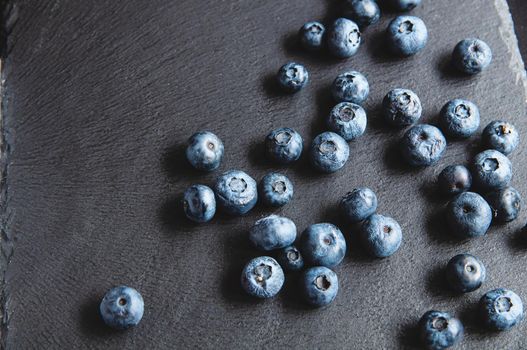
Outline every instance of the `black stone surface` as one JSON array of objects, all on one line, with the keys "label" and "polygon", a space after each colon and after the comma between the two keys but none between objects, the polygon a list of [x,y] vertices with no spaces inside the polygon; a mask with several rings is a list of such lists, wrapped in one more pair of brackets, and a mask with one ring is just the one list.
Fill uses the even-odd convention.
[{"label": "black stone surface", "polygon": [[[474,306],[485,291],[498,287],[511,288],[527,301],[526,247],[519,242],[518,233],[527,215],[507,225],[494,226],[484,238],[461,242],[450,237],[441,214],[445,199],[437,194],[433,181],[445,165],[466,162],[480,149],[478,135],[464,142],[451,142],[443,159],[434,167],[418,170],[403,166],[395,149],[402,132],[385,128],[377,115],[382,98],[389,89],[399,86],[415,90],[424,104],[423,122],[435,123],[440,107],[450,98],[465,97],[480,105],[483,125],[498,117],[515,122],[523,135],[527,132],[525,78],[505,0],[427,1],[412,13],[423,18],[430,29],[430,43],[418,56],[399,61],[385,54],[381,34],[393,14],[386,14],[379,25],[364,32],[364,44],[356,57],[343,61],[302,52],[295,44],[295,32],[305,22],[316,18],[327,22],[338,13],[332,1],[310,0],[276,1],[64,1],[11,0],[4,21],[5,25],[3,123],[3,168],[1,224],[4,279],[2,293],[2,346],[9,349],[108,348],[145,349],[222,348],[330,348],[379,349],[418,348],[414,326],[419,317],[430,308],[451,311],[466,325],[466,337],[460,349],[526,349],[526,322],[503,335],[482,330]],[[247,231],[256,219],[274,212],[294,219],[300,231],[315,222],[333,221],[342,228],[352,249],[337,270],[341,292],[330,308],[311,310],[300,301],[294,275],[288,275],[285,289],[275,300],[257,301],[242,294],[238,279],[244,263],[260,253],[248,246]],[[356,69],[368,75],[372,92],[365,106],[370,116],[367,134],[352,144],[349,163],[335,175],[321,175],[311,170],[305,158],[290,168],[275,167],[262,157],[262,140],[271,129],[282,126],[297,128],[308,142],[324,128],[324,119],[333,104],[327,89],[336,75],[346,69]],[[296,192],[292,203],[275,212],[261,206],[242,219],[217,215],[211,224],[195,226],[183,219],[178,201],[185,188],[192,183],[212,184],[218,173],[234,168],[243,169],[259,180],[269,170],[283,171],[294,181]],[[379,212],[397,219],[405,232],[402,249],[384,261],[369,259],[353,237],[355,229],[338,220],[335,207],[341,195],[357,186],[370,186],[380,199]],[[136,329],[118,333],[104,327],[98,315],[98,303],[107,289],[122,283],[141,291],[146,303],[144,319]],[[480,290],[460,297],[445,289],[441,273],[450,256],[470,251],[487,265],[488,280]],[[193,172],[183,159],[182,149],[188,136],[200,129],[214,130],[225,142],[226,158],[219,171],[209,174]],[[496,53],[490,69],[477,77],[459,77],[446,63],[456,41],[475,35],[487,41]],[[307,89],[291,97],[278,93],[272,79],[279,66],[290,59],[305,63],[312,76]],[[515,172],[513,185],[527,197],[526,143],[524,138],[512,156]],[[517,0],[515,6],[525,13],[525,5]]]}]

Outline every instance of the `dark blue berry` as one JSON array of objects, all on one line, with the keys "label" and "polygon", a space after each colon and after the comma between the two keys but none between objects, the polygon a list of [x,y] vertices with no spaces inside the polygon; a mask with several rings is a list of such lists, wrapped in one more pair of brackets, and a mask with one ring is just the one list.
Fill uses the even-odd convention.
[{"label": "dark blue berry", "polygon": [[473,103],[469,101],[460,99],[455,99],[445,104],[440,113],[440,126],[446,135],[456,138],[466,138],[474,134],[480,126],[480,115],[478,107]]},{"label": "dark blue berry", "polygon": [[267,251],[286,247],[290,245],[296,240],[297,234],[296,226],[293,221],[287,218],[275,215],[270,215],[270,216],[257,220],[249,232],[249,238],[251,242],[256,248]]},{"label": "dark blue berry", "polygon": [[330,304],[336,297],[339,288],[338,277],[333,271],[326,267],[320,266],[318,267],[313,267],[306,270],[303,275],[302,282],[302,287],[306,302],[315,307],[321,307]]},{"label": "dark blue berry", "polygon": [[472,177],[470,172],[465,166],[461,165],[450,165],[443,169],[443,171],[439,174],[438,179],[438,183],[440,188],[443,193],[450,194],[452,195],[467,191],[471,188],[472,182]]},{"label": "dark blue berry", "polygon": [[471,192],[463,192],[455,197],[447,206],[446,211],[446,216],[447,222],[452,232],[456,235],[463,238],[471,238],[485,235],[492,221],[492,210],[486,201],[478,194]]},{"label": "dark blue berry", "polygon": [[104,322],[110,327],[118,329],[126,329],[130,327],[135,326],[141,321],[144,311],[144,302],[140,293],[136,290],[130,287],[124,286],[119,286],[109,290],[102,299],[100,306],[100,313]]},{"label": "dark blue berry", "polygon": [[492,60],[492,52],[489,46],[484,41],[477,39],[471,38],[463,40],[457,44],[453,51],[452,58],[453,65],[462,72],[468,74],[475,74],[479,73],[488,67]]},{"label": "dark blue berry", "polygon": [[320,50],[323,46],[323,40],[325,32],[325,28],[324,25],[318,22],[313,21],[305,24],[300,28],[299,33],[300,43],[302,47],[310,51],[315,51]]},{"label": "dark blue berry", "polygon": [[362,136],[365,131],[367,124],[367,118],[365,110],[360,105],[348,102],[341,102],[332,109],[327,121],[328,128],[339,135],[347,141],[350,141]]},{"label": "dark blue berry", "polygon": [[300,249],[305,260],[310,264],[316,266],[321,266],[332,267],[338,265],[342,260],[346,252],[346,242],[342,233],[335,225],[328,223],[320,223],[309,226],[302,234],[300,238]]},{"label": "dark blue berry", "polygon": [[365,76],[359,72],[355,71],[348,71],[337,76],[332,85],[331,90],[334,99],[338,102],[351,102],[357,104],[362,104],[367,98],[369,94],[369,84]]},{"label": "dark blue berry", "polygon": [[380,9],[375,0],[344,0],[344,17],[348,18],[355,22],[361,29],[363,29],[378,22],[380,18],[381,14]]},{"label": "dark blue berry", "polygon": [[481,314],[487,326],[495,330],[501,331],[509,329],[516,325],[523,319],[524,313],[522,300],[517,294],[510,290],[500,288],[488,292],[480,299],[480,306]]},{"label": "dark blue berry", "polygon": [[300,158],[303,148],[303,140],[300,134],[291,128],[279,128],[268,134],[265,141],[265,145],[268,156],[273,160],[279,163],[284,164],[292,163]]},{"label": "dark blue berry", "polygon": [[396,88],[390,91],[383,99],[383,115],[386,122],[395,127],[404,127],[415,123],[420,119],[422,112],[422,106],[419,98],[412,90]]},{"label": "dark blue berry", "polygon": [[202,185],[193,185],[187,189],[184,194],[183,204],[184,212],[188,219],[198,223],[208,222],[214,217],[216,210],[216,202],[214,192],[208,186]]},{"label": "dark blue berry", "polygon": [[366,250],[375,257],[382,258],[387,257],[395,253],[400,247],[402,240],[402,231],[400,225],[392,218],[373,213],[362,225],[361,232],[361,239]]},{"label": "dark blue berry", "polygon": [[519,143],[519,134],[516,128],[513,124],[504,121],[496,120],[498,121],[493,121],[487,125],[483,131],[482,135],[483,143],[489,148],[494,149],[506,155],[512,153],[517,147]]},{"label": "dark blue berry", "polygon": [[420,124],[410,128],[404,135],[401,142],[401,149],[403,158],[412,166],[429,166],[437,162],[442,157],[447,145],[446,139],[440,130],[434,126],[426,124]]},{"label": "dark blue berry", "polygon": [[293,245],[286,247],[281,249],[277,251],[277,259],[281,266],[287,271],[297,271],[301,270],[304,266],[304,261],[302,255],[298,249]]},{"label": "dark blue berry", "polygon": [[472,164],[472,173],[474,182],[484,190],[489,190],[502,188],[508,185],[512,178],[512,165],[509,159],[501,153],[495,150],[486,150],[476,155]]},{"label": "dark blue berry", "polygon": [[190,137],[186,151],[186,155],[187,159],[192,166],[198,170],[211,171],[218,168],[223,158],[224,150],[224,146],[221,140],[213,133],[206,131],[202,131],[196,133]]},{"label": "dark blue berry", "polygon": [[353,56],[358,51],[361,41],[361,34],[359,28],[355,22],[345,18],[339,18],[334,21],[329,29],[327,37],[327,43],[329,51],[335,56],[339,58],[347,58]]},{"label": "dark blue berry", "polygon": [[306,69],[303,65],[293,62],[289,62],[284,65],[279,69],[277,77],[278,82],[280,86],[284,91],[292,93],[300,90],[308,83],[309,77],[308,71]]},{"label": "dark blue berry", "polygon": [[342,168],[349,158],[349,146],[343,138],[337,134],[332,132],[325,132],[315,137],[311,145],[310,154],[310,159],[311,163],[317,170],[328,173],[334,172]]},{"label": "dark blue berry", "polygon": [[522,206],[522,198],[519,192],[512,187],[508,186],[501,189],[495,190],[485,195],[485,199],[486,198],[493,212],[493,216],[497,221],[504,222],[508,222],[516,219],[518,216]]},{"label": "dark blue berry", "polygon": [[362,187],[353,190],[345,195],[340,202],[340,208],[343,215],[350,223],[362,221],[374,214],[377,208],[377,198],[374,192],[370,188]]},{"label": "dark blue berry", "polygon": [[414,55],[421,51],[426,46],[428,39],[428,32],[425,24],[420,18],[413,16],[399,16],[390,23],[387,29],[387,44],[390,50],[395,54],[399,56],[409,56]]},{"label": "dark blue berry", "polygon": [[257,186],[255,180],[243,171],[233,170],[225,173],[218,178],[215,185],[215,190],[217,201],[224,210],[226,212],[232,215],[241,215],[246,213],[252,209],[255,205],[258,197],[257,192]]},{"label": "dark blue berry", "polygon": [[289,178],[282,174],[278,173],[269,173],[263,177],[260,183],[259,190],[261,199],[268,205],[277,207],[282,206],[288,203],[292,198],[294,192],[294,188],[292,183]]},{"label": "dark blue berry", "polygon": [[421,0],[386,0],[385,2],[389,5],[390,5],[393,10],[405,12],[410,11],[416,7],[421,3]]},{"label": "dark blue berry", "polygon": [[281,289],[284,283],[285,277],[282,268],[274,258],[263,256],[250,260],[245,266],[242,272],[241,279],[242,288],[250,295],[259,298],[270,298],[275,296]]},{"label": "dark blue berry", "polygon": [[485,280],[486,276],[486,269],[482,262],[474,256],[469,254],[460,254],[453,257],[448,263],[446,270],[446,278],[450,288],[457,292],[464,293],[471,292],[479,288]]},{"label": "dark blue berry", "polygon": [[423,345],[432,350],[440,350],[449,348],[454,346],[462,340],[464,333],[464,328],[460,320],[452,316],[446,312],[432,310],[425,313],[421,318],[419,322],[419,330]]}]

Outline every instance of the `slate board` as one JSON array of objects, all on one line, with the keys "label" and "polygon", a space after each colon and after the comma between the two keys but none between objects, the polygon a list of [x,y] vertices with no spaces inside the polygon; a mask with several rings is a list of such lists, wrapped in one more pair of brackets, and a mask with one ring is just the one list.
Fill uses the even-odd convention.
[{"label": "slate board", "polygon": [[[379,25],[364,33],[364,44],[357,56],[345,61],[306,54],[296,48],[294,37],[298,28],[309,19],[331,20],[338,12],[333,1],[309,0],[275,1],[64,1],[13,0],[6,21],[3,118],[2,251],[4,264],[2,345],[8,349],[101,348],[153,349],[212,348],[318,348],[392,349],[417,347],[413,325],[430,308],[452,311],[462,319],[468,329],[461,349],[526,349],[526,322],[506,334],[491,334],[479,328],[473,307],[484,291],[497,287],[511,288],[527,300],[526,248],[519,245],[516,232],[526,222],[526,211],[513,223],[494,227],[485,238],[462,242],[451,239],[440,214],[445,201],[434,191],[433,180],[445,165],[467,161],[479,148],[479,138],[450,143],[445,156],[437,166],[415,171],[402,164],[394,148],[402,133],[384,128],[377,115],[382,97],[390,88],[402,86],[416,91],[424,103],[423,122],[435,122],[439,109],[449,98],[462,97],[475,101],[481,109],[483,125],[495,118],[511,120],[525,135],[525,77],[505,0],[427,1],[412,13],[426,20],[431,40],[422,55],[398,61],[383,53],[382,32],[393,14],[387,14]],[[293,218],[300,230],[315,222],[332,221],[342,226],[352,250],[337,269],[341,289],[331,308],[311,310],[300,301],[294,276],[288,276],[286,288],[277,299],[260,302],[245,296],[239,288],[239,274],[244,263],[259,253],[248,246],[246,233],[255,220],[273,211],[260,206],[244,218],[216,217],[211,224],[195,226],[185,221],[177,204],[183,190],[192,183],[212,184],[218,174],[231,168],[242,169],[259,179],[269,170],[280,170],[292,178],[296,189],[293,203],[273,212]],[[345,69],[357,69],[368,75],[372,92],[366,106],[370,118],[366,136],[351,144],[351,157],[344,169],[331,176],[312,172],[305,158],[292,168],[277,168],[262,157],[262,140],[271,129],[282,126],[297,128],[307,142],[324,129],[324,119],[332,104],[327,90],[334,77]],[[379,212],[397,218],[405,232],[402,250],[387,260],[371,260],[353,238],[353,229],[338,220],[335,207],[341,195],[357,186],[370,186],[380,199]],[[146,303],[145,317],[136,329],[116,333],[103,326],[98,316],[98,302],[108,288],[120,284],[132,285],[142,293]],[[458,297],[444,289],[440,271],[451,256],[461,252],[472,252],[487,264],[488,281],[479,291]],[[181,153],[187,136],[200,129],[214,130],[225,142],[226,158],[218,172],[203,175],[190,170]],[[445,64],[456,41],[475,35],[487,41],[494,50],[494,62],[488,71],[475,78],[459,77]],[[277,94],[272,78],[279,66],[290,59],[305,63],[313,78],[307,89],[293,96]],[[527,197],[525,138],[511,157],[515,165],[514,186]]]}]

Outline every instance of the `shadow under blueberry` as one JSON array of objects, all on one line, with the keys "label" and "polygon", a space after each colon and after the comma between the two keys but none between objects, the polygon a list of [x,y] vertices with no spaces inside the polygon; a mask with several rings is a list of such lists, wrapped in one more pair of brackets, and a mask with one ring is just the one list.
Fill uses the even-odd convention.
[{"label": "shadow under blueberry", "polygon": [[435,205],[436,208],[432,214],[427,218],[426,223],[426,230],[431,239],[439,243],[444,243],[457,244],[465,242],[467,239],[462,238],[454,235],[446,224],[445,211],[446,206],[441,206]]},{"label": "shadow under blueberry", "polygon": [[[165,200],[159,208],[158,215],[163,228],[170,232],[185,232],[189,234],[199,230],[199,225],[205,225],[208,223],[198,224],[191,221],[185,216],[182,199],[183,197],[183,193],[181,193]],[[214,219],[216,218],[216,214]]]},{"label": "shadow under blueberry", "polygon": [[332,109],[337,103],[334,99],[331,93],[331,85],[326,85],[316,91],[315,95],[315,99],[317,107],[310,126],[310,131],[309,129],[311,139],[324,132],[329,130],[326,123],[327,119],[330,114]]},{"label": "shadow under blueberry", "polygon": [[91,297],[81,305],[80,316],[80,324],[81,332],[89,336],[94,336],[103,337],[112,336],[112,337],[116,336],[120,333],[123,334],[123,331],[116,330],[107,326],[102,319],[99,312],[100,299],[95,297]]},{"label": "shadow under blueberry", "polygon": [[301,282],[302,274],[304,270],[298,272],[290,272],[284,271],[285,275],[285,280],[284,285],[282,289],[279,294],[280,299],[284,308],[292,310],[298,310],[305,311],[314,310],[315,308],[306,303],[303,296],[303,292],[301,286]]},{"label": "shadow under blueberry", "polygon": [[193,168],[186,158],[186,148],[187,146],[185,142],[184,144],[177,144],[170,147],[165,150],[162,156],[161,163],[163,169],[166,174],[169,178],[178,180],[182,178],[192,179],[204,174],[203,173]]},{"label": "shadow under blueberry", "polygon": [[426,181],[422,183],[419,189],[424,198],[426,198],[428,202],[445,205],[447,203],[455,196],[448,194],[442,191],[436,179]]},{"label": "shadow under blueberry", "polygon": [[422,345],[420,341],[420,336],[418,326],[418,321],[404,324],[398,334],[398,340],[400,345],[405,349],[422,349]]},{"label": "shadow under blueberry", "polygon": [[[493,337],[497,336],[503,332],[496,331],[491,329],[485,325],[482,319],[479,307],[479,301],[464,305],[462,309],[458,311],[457,316],[461,321],[465,329],[465,333],[477,335],[479,339],[484,338]],[[479,289],[478,290],[472,293],[477,293]]]},{"label": "shadow under blueberry", "polygon": [[445,271],[446,266],[435,266],[430,272],[426,282],[426,286],[431,295],[437,297],[459,297],[464,294],[456,292],[449,288],[446,278]]},{"label": "shadow under blueberry", "polygon": [[439,56],[437,63],[437,67],[439,72],[442,79],[449,80],[454,80],[460,82],[468,81],[475,78],[475,76],[460,71],[456,68],[452,62],[452,52],[445,52]]},{"label": "shadow under blueberry", "polygon": [[368,54],[374,63],[380,64],[385,63],[394,63],[406,61],[411,61],[413,58],[413,56],[409,57],[405,57],[397,55],[391,52],[387,43],[386,36],[386,31],[381,29],[376,30],[368,33],[369,37],[366,44],[362,44],[366,47]]},{"label": "shadow under blueberry", "polygon": [[401,138],[397,137],[387,141],[383,155],[383,161],[387,168],[394,170],[402,171],[407,172],[414,174],[418,173],[422,169],[419,167],[414,167],[408,164],[403,158],[401,152],[400,142]]},{"label": "shadow under blueberry", "polygon": [[527,234],[520,229],[515,232],[511,234],[508,240],[508,244],[510,248],[517,252],[522,252],[527,253]]},{"label": "shadow under blueberry", "polygon": [[[247,158],[251,166],[257,167],[263,170],[263,169],[267,170],[280,165],[276,162],[272,162],[267,155],[265,145],[265,138],[261,138],[261,140],[251,143],[248,148],[248,156]],[[285,164],[283,167],[286,168]]]},{"label": "shadow under blueberry", "polygon": [[[330,64],[334,64],[340,62],[341,60],[335,57],[331,56],[325,44],[320,50],[316,51],[311,51],[304,49],[301,45],[299,41],[299,26],[298,30],[291,32],[284,36],[282,43],[282,46],[287,55],[287,56],[295,58],[289,60],[291,61],[295,60],[302,64],[307,63],[311,65]],[[324,24],[327,30],[327,26],[324,22]]]}]

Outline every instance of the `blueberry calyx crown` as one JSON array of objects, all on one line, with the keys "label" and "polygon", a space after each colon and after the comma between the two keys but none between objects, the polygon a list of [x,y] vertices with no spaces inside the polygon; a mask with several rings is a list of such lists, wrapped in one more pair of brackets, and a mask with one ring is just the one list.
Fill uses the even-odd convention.
[{"label": "blueberry calyx crown", "polygon": [[324,291],[328,290],[331,286],[331,283],[326,275],[320,275],[315,278],[314,283],[317,289]]}]

